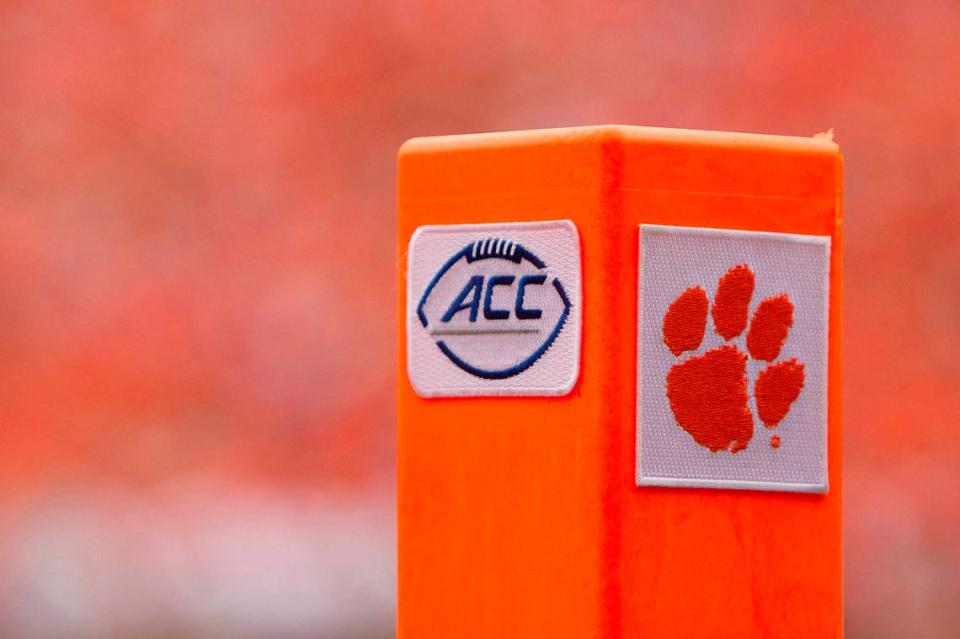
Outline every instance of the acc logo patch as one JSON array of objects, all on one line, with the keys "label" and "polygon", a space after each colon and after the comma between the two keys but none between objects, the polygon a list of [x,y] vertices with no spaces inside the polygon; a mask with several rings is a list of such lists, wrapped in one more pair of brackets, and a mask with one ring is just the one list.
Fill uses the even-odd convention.
[{"label": "acc logo patch", "polygon": [[720,487],[825,492],[826,488],[826,380],[827,308],[830,237],[642,225],[641,232],[639,286],[637,484]]},{"label": "acc logo patch", "polygon": [[579,236],[572,221],[419,227],[411,239],[408,260],[408,371],[415,390],[422,396],[559,395],[570,392],[579,374],[581,309]]}]

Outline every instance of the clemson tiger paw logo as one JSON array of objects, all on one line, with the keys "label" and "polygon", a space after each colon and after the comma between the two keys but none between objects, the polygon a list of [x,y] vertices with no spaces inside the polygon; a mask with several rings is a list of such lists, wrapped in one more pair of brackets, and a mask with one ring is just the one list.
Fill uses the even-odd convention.
[{"label": "clemson tiger paw logo", "polygon": [[[699,286],[688,288],[675,299],[666,312],[663,323],[663,340],[675,357],[699,349],[705,335],[708,309],[716,332],[725,342],[699,355],[690,356],[671,367],[666,380],[666,393],[676,421],[697,443],[713,452],[725,450],[734,453],[746,449],[754,434],[747,370],[747,355],[735,342],[747,328],[749,309],[755,286],[754,274],[746,264],[731,267],[721,278],[712,307],[705,290]],[[745,340],[749,357],[769,363],[753,381],[753,396],[758,416],[766,428],[773,429],[780,424],[801,392],[804,382],[804,365],[795,358],[775,363],[793,323],[793,305],[787,294],[781,294],[762,300],[754,311]],[[773,434],[770,444],[776,449],[780,444],[780,437]]]}]

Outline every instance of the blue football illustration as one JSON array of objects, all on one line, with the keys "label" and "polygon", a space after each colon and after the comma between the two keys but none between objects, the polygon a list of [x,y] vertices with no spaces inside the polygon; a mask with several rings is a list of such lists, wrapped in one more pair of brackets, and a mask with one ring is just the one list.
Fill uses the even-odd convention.
[{"label": "blue football illustration", "polygon": [[563,329],[571,310],[571,303],[560,280],[550,274],[544,261],[520,244],[503,238],[490,237],[471,242],[457,251],[440,267],[427,286],[417,306],[417,316],[422,326],[431,336],[440,350],[453,364],[471,375],[485,379],[505,379],[519,374],[533,366],[549,349]]}]

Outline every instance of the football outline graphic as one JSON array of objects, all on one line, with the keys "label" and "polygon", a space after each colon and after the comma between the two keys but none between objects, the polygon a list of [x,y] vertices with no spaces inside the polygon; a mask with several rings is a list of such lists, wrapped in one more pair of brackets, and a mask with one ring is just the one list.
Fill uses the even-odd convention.
[{"label": "football outline graphic", "polygon": [[[572,304],[560,279],[549,275],[546,263],[522,244],[499,237],[488,237],[470,242],[450,257],[440,268],[427,285],[417,305],[416,314],[423,328],[428,331],[439,349],[458,368],[478,378],[490,380],[502,380],[518,375],[533,366],[551,347],[564,328],[572,310]],[[545,312],[539,308],[528,308],[525,304],[525,292],[531,287],[550,287],[558,297],[561,310],[556,320],[546,332],[546,336],[531,352],[522,354],[520,360],[501,367],[492,367],[470,363],[470,357],[457,352],[456,346],[448,343],[447,335],[503,335],[528,332],[527,328],[515,326],[501,329],[443,330],[440,325],[449,322],[459,311],[468,310],[471,324],[479,318],[481,305],[484,319],[495,322],[510,319],[511,313],[521,322],[541,320]],[[498,274],[485,278],[481,275],[473,275],[439,320],[429,318],[425,308],[443,278],[456,266],[462,263],[469,265],[489,260],[498,260],[514,266],[527,264],[535,269],[532,273]],[[514,307],[505,309],[492,307],[495,288],[516,289]]]}]

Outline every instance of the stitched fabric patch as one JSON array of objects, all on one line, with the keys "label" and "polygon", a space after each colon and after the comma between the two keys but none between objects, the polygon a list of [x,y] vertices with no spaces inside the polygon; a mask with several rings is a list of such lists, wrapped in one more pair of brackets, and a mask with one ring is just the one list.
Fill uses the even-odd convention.
[{"label": "stitched fabric patch", "polygon": [[529,223],[431,226],[419,227],[411,239],[408,256],[407,315],[408,374],[415,391],[424,396],[563,395],[573,388],[579,373],[581,318],[581,265],[579,237],[575,225],[570,220]]},{"label": "stitched fabric patch", "polygon": [[648,225],[641,225],[638,305],[637,484],[823,492],[827,489],[826,409],[827,335],[830,237]]}]

